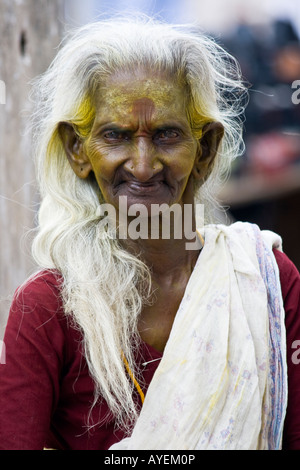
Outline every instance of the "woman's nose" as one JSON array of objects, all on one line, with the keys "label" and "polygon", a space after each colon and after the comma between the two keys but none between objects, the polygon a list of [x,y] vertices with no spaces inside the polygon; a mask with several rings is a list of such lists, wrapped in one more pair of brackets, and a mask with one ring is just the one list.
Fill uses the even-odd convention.
[{"label": "woman's nose", "polygon": [[124,166],[126,170],[134,176],[138,181],[142,182],[146,182],[154,176],[163,169],[163,165],[155,148],[153,144],[151,139],[147,137],[136,137],[134,142],[131,148],[129,157]]}]

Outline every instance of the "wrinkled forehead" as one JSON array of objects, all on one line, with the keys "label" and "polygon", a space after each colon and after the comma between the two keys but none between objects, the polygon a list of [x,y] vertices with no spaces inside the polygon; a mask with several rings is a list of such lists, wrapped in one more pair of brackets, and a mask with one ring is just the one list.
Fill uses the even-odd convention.
[{"label": "wrinkled forehead", "polygon": [[184,90],[173,78],[156,74],[148,74],[148,77],[145,72],[121,72],[113,75],[106,79],[104,85],[100,88],[97,101],[98,106],[104,105],[105,107],[114,108],[115,110],[127,107],[129,111],[135,110],[141,106],[147,104],[148,106],[157,108],[169,106],[179,101],[183,104]]}]

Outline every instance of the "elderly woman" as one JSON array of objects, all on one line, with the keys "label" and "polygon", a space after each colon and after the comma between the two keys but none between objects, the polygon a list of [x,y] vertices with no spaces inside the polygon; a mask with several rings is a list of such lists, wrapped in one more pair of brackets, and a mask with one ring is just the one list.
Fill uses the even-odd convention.
[{"label": "elderly woman", "polygon": [[[35,141],[37,173],[41,194],[38,231],[33,244],[33,255],[41,269],[17,290],[12,304],[5,335],[6,363],[0,370],[1,419],[0,446],[6,449],[271,449],[300,448],[300,375],[294,341],[300,338],[299,297],[299,273],[282,251],[279,236],[247,223],[237,223],[227,226],[215,223],[214,196],[219,182],[227,173],[232,161],[243,149],[241,136],[244,90],[235,61],[210,39],[186,27],[175,27],[150,20],[99,22],[80,29],[65,43],[47,72],[36,83]],[[197,209],[205,207],[205,221],[196,219]],[[178,209],[168,215],[168,207]],[[162,232],[168,224],[168,237]]]}]

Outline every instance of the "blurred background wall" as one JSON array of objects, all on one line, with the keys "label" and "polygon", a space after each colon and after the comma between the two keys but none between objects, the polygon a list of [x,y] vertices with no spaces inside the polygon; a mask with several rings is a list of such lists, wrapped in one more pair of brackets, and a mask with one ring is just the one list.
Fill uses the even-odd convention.
[{"label": "blurred background wall", "polygon": [[284,241],[284,250],[300,270],[300,41],[300,0],[294,0],[206,0],[0,0],[0,99],[0,138],[1,143],[0,168],[0,339],[3,331],[12,294],[16,288],[34,269],[28,251],[29,244],[24,242],[24,234],[33,227],[38,201],[34,183],[34,173],[32,164],[30,135],[26,131],[27,123],[24,111],[28,114],[31,108],[28,96],[30,79],[46,69],[54,55],[65,30],[104,17],[108,17],[118,13],[143,12],[149,15],[158,15],[166,21],[180,23],[197,22],[203,30],[212,35],[240,61],[245,80],[249,83],[250,101],[246,112],[245,131],[246,153],[233,165],[231,177],[219,196],[220,201],[229,207],[228,216],[230,220],[246,220],[280,233]]},{"label": "blurred background wall", "polygon": [[33,227],[38,202],[31,151],[31,138],[28,128],[28,119],[31,109],[29,94],[30,88],[29,82],[47,68],[55,53],[64,29],[64,6],[61,0],[0,0],[0,78],[3,91],[0,96],[0,235],[0,340],[2,336],[12,294],[34,268],[30,255],[30,236],[25,234]]}]

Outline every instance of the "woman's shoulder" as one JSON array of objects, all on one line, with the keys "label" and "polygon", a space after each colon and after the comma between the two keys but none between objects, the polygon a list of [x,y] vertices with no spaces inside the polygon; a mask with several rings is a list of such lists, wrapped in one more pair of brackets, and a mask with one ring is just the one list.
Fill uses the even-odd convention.
[{"label": "woman's shoulder", "polygon": [[64,356],[68,360],[76,354],[78,342],[81,342],[81,335],[78,329],[74,327],[74,322],[71,316],[65,313],[64,305],[62,295],[62,287],[63,279],[59,272],[55,271],[44,270],[37,273],[26,280],[16,291],[12,301],[6,325],[4,339],[8,351],[16,351],[15,344],[18,343],[17,351],[33,351],[33,357],[38,350],[40,354],[52,355],[54,350],[56,355],[60,358]]},{"label": "woman's shoulder", "polygon": [[297,277],[299,278],[300,276],[299,272],[297,268],[291,259],[283,252],[277,249],[273,250],[280,272],[284,278]]},{"label": "woman's shoulder", "polygon": [[25,282],[17,289],[33,288],[36,286],[42,287],[42,285],[51,285],[55,287],[59,287],[63,282],[63,278],[61,274],[58,270],[54,269],[42,269],[44,270],[39,270],[26,279]]},{"label": "woman's shoulder", "polygon": [[59,272],[54,270],[42,270],[29,277],[22,285],[18,287],[14,294],[9,313],[8,323],[21,321],[22,324],[31,323],[37,327],[41,324],[43,324],[51,319],[61,320],[64,316],[62,298],[61,294],[63,279]]},{"label": "woman's shoulder", "polygon": [[300,332],[300,275],[296,266],[286,254],[278,250],[274,249],[273,251],[279,270],[280,281],[285,313],[285,321],[287,332],[288,342],[292,343],[294,340],[299,338]]},{"label": "woman's shoulder", "polygon": [[273,251],[279,270],[281,285],[284,299],[290,293],[292,289],[296,289],[299,295],[300,289],[300,276],[299,272],[297,268],[290,258],[283,252],[277,249],[273,249]]},{"label": "woman's shoulder", "polygon": [[18,300],[22,302],[29,299],[40,299],[44,302],[54,300],[60,297],[63,279],[60,273],[56,270],[42,270],[37,272],[31,276],[21,285],[16,289],[14,296],[14,301]]}]

